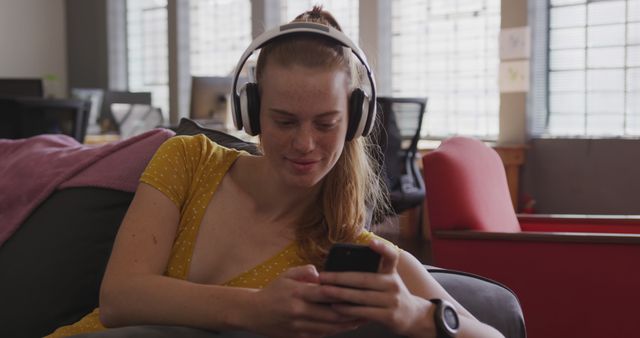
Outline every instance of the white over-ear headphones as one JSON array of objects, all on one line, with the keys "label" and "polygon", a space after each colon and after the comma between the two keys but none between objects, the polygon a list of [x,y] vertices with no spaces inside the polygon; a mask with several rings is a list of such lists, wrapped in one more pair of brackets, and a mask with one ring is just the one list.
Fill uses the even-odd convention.
[{"label": "white over-ear headphones", "polygon": [[365,67],[370,85],[370,95],[360,88],[353,89],[349,101],[349,120],[346,139],[350,140],[355,137],[366,136],[371,132],[376,113],[376,89],[375,80],[364,54],[361,49],[344,34],[335,28],[322,24],[307,22],[296,22],[280,26],[265,32],[252,41],[241,57],[234,71],[232,91],[232,116],[235,127],[239,130],[244,129],[249,134],[253,136],[260,134],[259,118],[260,98],[257,83],[248,82],[238,90],[237,84],[241,71],[247,60],[254,52],[275,39],[284,36],[297,34],[302,35],[309,34],[318,35],[330,38],[343,46],[348,47],[352,52]]}]

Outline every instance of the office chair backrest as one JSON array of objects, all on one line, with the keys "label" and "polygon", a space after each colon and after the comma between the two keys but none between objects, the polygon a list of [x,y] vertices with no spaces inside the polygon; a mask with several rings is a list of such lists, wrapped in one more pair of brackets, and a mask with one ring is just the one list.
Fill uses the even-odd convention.
[{"label": "office chair backrest", "polygon": [[106,90],[103,95],[102,106],[99,118],[103,127],[109,131],[113,131],[120,132],[117,120],[112,113],[112,104],[127,104],[132,105],[137,104],[148,105],[152,105],[152,94],[149,92],[139,92],[117,91],[112,91]]},{"label": "office chair backrest", "polygon": [[133,104],[114,104],[111,111],[113,112],[119,127],[120,135],[121,139],[124,139],[141,134],[155,128],[163,126],[164,119],[160,108],[152,107],[151,105]]},{"label": "office chair backrest", "polygon": [[396,213],[421,205],[424,199],[425,192],[423,179],[416,162],[417,146],[420,136],[422,122],[426,108],[427,98],[406,98],[378,97],[379,110],[382,116],[381,122],[384,129],[377,132],[377,140],[384,154],[383,166],[385,173],[387,186],[389,190],[392,207]]}]

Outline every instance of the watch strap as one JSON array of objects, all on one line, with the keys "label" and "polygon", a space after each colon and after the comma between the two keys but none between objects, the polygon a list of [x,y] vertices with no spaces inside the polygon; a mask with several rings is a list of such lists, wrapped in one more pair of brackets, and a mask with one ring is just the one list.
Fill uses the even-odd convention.
[{"label": "watch strap", "polygon": [[[459,319],[452,304],[451,304],[445,300],[439,299],[430,299],[429,301],[433,303],[436,307],[434,314],[434,322],[436,329],[436,338],[451,338],[456,337],[459,324]],[[458,326],[454,328],[451,328],[447,325],[445,315],[445,308],[450,308],[454,313],[458,322]]]}]

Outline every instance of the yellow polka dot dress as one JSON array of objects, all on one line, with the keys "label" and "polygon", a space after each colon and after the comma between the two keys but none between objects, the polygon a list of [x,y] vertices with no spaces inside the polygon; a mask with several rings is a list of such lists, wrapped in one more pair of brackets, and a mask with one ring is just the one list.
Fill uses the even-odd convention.
[{"label": "yellow polka dot dress", "polygon": [[[176,136],[163,143],[147,166],[141,177],[140,181],[152,186],[167,196],[180,210],[180,221],[165,275],[171,277],[184,280],[187,276],[199,227],[206,208],[222,179],[236,159],[246,153],[218,145],[205,136],[201,134],[194,136]],[[294,242],[269,259],[223,284],[231,287],[262,288],[276,278],[283,272],[292,267],[308,264],[298,256],[296,243]],[[64,337],[82,333],[97,332],[105,329],[99,319],[99,308],[72,325],[61,327],[47,337]],[[375,235],[364,231],[356,242],[366,243]]]}]

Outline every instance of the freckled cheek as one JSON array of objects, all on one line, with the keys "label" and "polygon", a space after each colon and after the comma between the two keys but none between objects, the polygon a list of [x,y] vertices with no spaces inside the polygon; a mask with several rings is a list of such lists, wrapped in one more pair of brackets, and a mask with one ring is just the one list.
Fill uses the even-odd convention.
[{"label": "freckled cheek", "polygon": [[276,152],[281,152],[285,150],[291,143],[291,137],[285,133],[262,133],[261,138],[261,144],[264,150],[265,154]]},{"label": "freckled cheek", "polygon": [[342,153],[344,149],[344,145],[342,141],[330,140],[332,141],[326,141],[322,146],[323,151],[327,154],[330,155],[331,161],[332,162],[336,162]]}]

